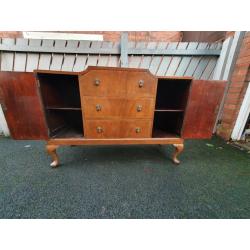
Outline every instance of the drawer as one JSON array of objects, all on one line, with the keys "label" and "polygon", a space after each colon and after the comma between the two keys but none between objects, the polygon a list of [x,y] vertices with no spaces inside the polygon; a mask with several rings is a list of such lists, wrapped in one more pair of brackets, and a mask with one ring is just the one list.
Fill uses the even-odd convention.
[{"label": "drawer", "polygon": [[130,99],[109,97],[111,98],[101,97],[88,97],[84,96],[82,100],[83,105],[84,117],[87,119],[117,118],[153,118],[155,102],[155,99],[151,98]]},{"label": "drawer", "polygon": [[100,70],[92,70],[87,73],[79,77],[80,89],[81,96],[114,96],[112,97],[121,96],[125,96],[126,94],[126,77],[127,73],[126,71],[122,71]]},{"label": "drawer", "polygon": [[121,122],[121,120],[86,120],[84,126],[84,134],[86,138],[120,138]]},{"label": "drawer", "polygon": [[86,121],[84,125],[84,133],[86,138],[91,138],[95,139],[102,138],[147,138],[151,137],[152,129],[152,121],[150,120],[122,120],[118,119],[116,120],[112,119],[114,120],[109,119],[111,120],[86,120]]},{"label": "drawer", "polygon": [[125,99],[121,98],[116,98],[96,97],[88,97],[84,96],[82,100],[83,104],[84,117],[87,119],[116,118],[118,118],[122,116],[123,110],[125,106],[124,103],[125,103]]},{"label": "drawer", "polygon": [[152,131],[152,121],[150,120],[143,120],[139,119],[141,120],[123,120],[121,123],[121,127],[120,137],[123,138],[147,138],[151,137]]},{"label": "drawer", "polygon": [[133,96],[140,97],[154,97],[155,99],[157,83],[157,79],[152,75],[146,72],[129,72],[127,75],[127,96],[129,97]]},{"label": "drawer", "polygon": [[155,99],[153,98],[141,98],[137,99],[127,99],[126,102],[125,106],[123,110],[123,114],[124,118],[151,118],[152,120],[154,113]]}]

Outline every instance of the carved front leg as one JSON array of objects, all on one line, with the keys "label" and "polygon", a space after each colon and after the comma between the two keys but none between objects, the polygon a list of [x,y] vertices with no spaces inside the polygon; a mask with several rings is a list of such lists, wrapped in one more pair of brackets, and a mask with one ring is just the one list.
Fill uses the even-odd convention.
[{"label": "carved front leg", "polygon": [[46,149],[48,154],[50,155],[52,159],[52,163],[49,165],[52,167],[58,167],[59,163],[59,160],[56,150],[59,146],[57,145],[46,145]]},{"label": "carved front leg", "polygon": [[184,148],[184,144],[173,144],[174,148],[175,146],[175,151],[173,155],[173,158],[172,159],[175,164],[179,164],[180,162],[177,158],[178,155],[182,152]]}]

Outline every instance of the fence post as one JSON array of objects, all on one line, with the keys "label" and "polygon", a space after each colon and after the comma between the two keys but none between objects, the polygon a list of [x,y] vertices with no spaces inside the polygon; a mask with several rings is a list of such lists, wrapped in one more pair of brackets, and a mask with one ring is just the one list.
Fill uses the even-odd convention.
[{"label": "fence post", "polygon": [[226,66],[229,53],[232,43],[233,39],[232,37],[228,37],[223,43],[223,44],[220,56],[217,62],[216,67],[214,71],[213,79],[216,80],[222,80],[222,79]]},{"label": "fence post", "polygon": [[121,51],[121,67],[128,67],[128,34],[127,32],[123,32],[121,35],[121,40],[120,44],[121,48],[120,47]]}]

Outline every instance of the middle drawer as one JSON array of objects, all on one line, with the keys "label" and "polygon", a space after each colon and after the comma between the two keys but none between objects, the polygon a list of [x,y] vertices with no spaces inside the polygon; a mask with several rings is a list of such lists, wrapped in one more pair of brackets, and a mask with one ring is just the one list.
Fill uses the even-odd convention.
[{"label": "middle drawer", "polygon": [[90,97],[84,96],[83,100],[83,107],[84,115],[85,119],[96,119],[129,118],[153,118],[154,110],[154,98],[140,98],[134,99],[124,98]]}]

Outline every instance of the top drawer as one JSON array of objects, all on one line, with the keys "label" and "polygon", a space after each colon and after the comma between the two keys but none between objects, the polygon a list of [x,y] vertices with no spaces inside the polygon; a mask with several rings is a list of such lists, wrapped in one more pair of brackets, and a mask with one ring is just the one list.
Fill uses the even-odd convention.
[{"label": "top drawer", "polygon": [[132,72],[128,72],[127,77],[127,96],[129,97],[133,96],[134,97],[155,97],[156,93],[157,79],[151,75],[147,72],[134,72],[130,71]]},{"label": "top drawer", "polygon": [[81,96],[106,96],[121,97],[126,95],[126,76],[127,72],[125,71],[121,71],[115,70],[117,71],[107,70],[92,70],[87,73],[86,74],[79,77],[80,88]]}]

